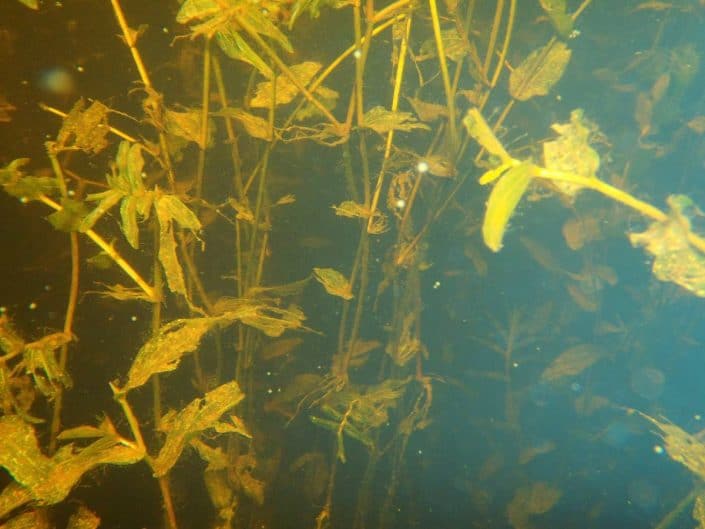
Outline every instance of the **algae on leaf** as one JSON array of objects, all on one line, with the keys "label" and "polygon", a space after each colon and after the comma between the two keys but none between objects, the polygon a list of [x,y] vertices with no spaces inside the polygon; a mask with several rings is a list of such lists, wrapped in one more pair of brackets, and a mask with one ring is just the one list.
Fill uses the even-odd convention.
[{"label": "algae on leaf", "polygon": [[180,411],[172,411],[166,414],[160,422],[160,429],[167,432],[166,440],[153,464],[154,476],[164,476],[177,461],[186,445],[190,440],[195,438],[205,430],[212,429],[218,433],[236,433],[248,437],[252,437],[237,417],[230,417],[230,421],[222,420],[223,415],[238,404],[243,399],[244,395],[235,380],[220,386],[205,394],[203,398],[196,398]]},{"label": "algae on leaf", "polygon": [[688,238],[692,235],[690,215],[697,211],[692,200],[684,195],[672,195],[668,197],[667,202],[671,210],[668,219],[663,222],[654,222],[642,233],[629,233],[629,239],[633,246],[643,246],[648,253],[654,256],[652,270],[655,277],[662,281],[669,281],[675,283],[699,297],[705,297],[705,256],[698,250],[691,245]]}]

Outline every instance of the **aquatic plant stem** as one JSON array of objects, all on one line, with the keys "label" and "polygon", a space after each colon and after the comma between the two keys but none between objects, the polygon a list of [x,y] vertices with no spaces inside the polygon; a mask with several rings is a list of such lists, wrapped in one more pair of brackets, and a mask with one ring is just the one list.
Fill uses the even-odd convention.
[{"label": "aquatic plant stem", "polygon": [[[126,260],[108,243],[92,229],[85,231],[85,234],[109,256],[142,290],[147,296],[150,301],[155,302],[160,301],[154,290]],[[62,206],[50,198],[45,195],[41,194],[36,198],[56,211],[61,211]]]},{"label": "aquatic plant stem", "polygon": [[138,33],[130,28],[127,24],[124,13],[118,0],[110,0],[119,25],[122,31],[123,36],[132,56],[141,78],[146,87],[151,87],[151,81],[138,49],[136,46],[137,37]]},{"label": "aquatic plant stem", "polygon": [[495,14],[492,26],[492,28],[485,56],[485,60],[483,66],[483,76],[485,79],[489,79],[489,71],[492,59],[495,52],[495,47],[504,7],[504,0],[497,0],[495,7]]},{"label": "aquatic plant stem", "polygon": [[456,119],[455,96],[452,90],[443,41],[441,32],[440,23],[436,0],[429,0],[429,4],[437,51],[443,82],[446,98],[446,103],[448,111],[448,119],[451,150],[454,153],[458,146],[457,124]]},{"label": "aquatic plant stem", "polygon": [[[146,447],[139,423],[131,407],[127,401],[127,394],[111,382],[109,384],[115,399],[121,407],[129,425],[139,451],[144,454],[143,458],[152,470],[154,470],[154,461],[148,453]],[[178,529],[178,524],[176,518],[173,502],[171,498],[170,488],[167,476],[159,476],[158,481],[164,504],[164,510],[167,520],[169,529]]]},{"label": "aquatic plant stem", "polygon": [[206,150],[208,142],[208,125],[211,79],[211,54],[210,39],[206,38],[204,44],[203,73],[200,132],[199,139],[199,152],[195,188],[195,196],[200,199],[203,193],[203,181],[205,166],[206,154]]},{"label": "aquatic plant stem", "polygon": [[277,54],[243,18],[233,14],[233,18],[252,39],[266,52],[269,57],[284,74],[301,92],[326,118],[335,128],[338,133],[343,133],[342,125],[322,103],[312,94],[285,64]]},{"label": "aquatic plant stem", "polygon": [[[69,296],[65,314],[63,331],[66,336],[73,336],[73,324],[78,296],[80,266],[78,236],[76,232],[70,232],[69,237],[71,253],[71,276],[69,288]],[[49,454],[55,453],[57,446],[57,439],[61,426],[61,415],[63,400],[64,388],[59,383],[52,405],[52,419],[50,427]],[[58,160],[54,142],[47,142],[47,151],[58,183],[62,198],[68,199],[68,192],[62,167]],[[59,357],[59,364],[61,372],[66,372],[68,357],[68,342],[61,346]]]},{"label": "aquatic plant stem", "polygon": [[[387,134],[384,156],[382,161],[370,207],[367,228],[368,233],[372,233],[374,223],[375,213],[382,190],[387,163],[390,155],[394,137],[394,129],[392,128]],[[408,39],[410,34],[412,17],[407,15],[405,31],[399,50],[397,69],[391,106],[391,112],[397,112],[399,100],[405,66],[408,47]]]}]

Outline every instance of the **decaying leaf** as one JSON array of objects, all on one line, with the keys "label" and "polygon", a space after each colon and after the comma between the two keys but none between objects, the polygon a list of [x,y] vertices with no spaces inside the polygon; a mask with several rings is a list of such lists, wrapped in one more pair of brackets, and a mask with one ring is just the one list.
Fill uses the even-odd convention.
[{"label": "decaying leaf", "polygon": [[86,110],[84,98],[80,98],[76,103],[64,120],[57,137],[56,148],[60,150],[78,149],[90,154],[97,154],[107,147],[108,142],[106,137],[109,131],[107,119],[109,108],[96,99]]},{"label": "decaying leaf", "polygon": [[578,374],[598,361],[605,356],[602,350],[591,344],[578,344],[567,349],[554,359],[548,367],[542,372],[541,379],[547,381],[555,381],[565,377],[573,376]]},{"label": "decaying leaf", "polygon": [[687,126],[697,134],[705,134],[705,115],[698,115],[687,122]]},{"label": "decaying leaf", "polygon": [[600,299],[598,293],[594,290],[584,290],[579,283],[567,283],[566,289],[572,300],[583,310],[587,312],[596,312],[600,307]]},{"label": "decaying leaf", "polygon": [[167,432],[167,437],[153,465],[154,473],[157,477],[165,475],[174,465],[180,456],[187,443],[205,430],[212,429],[219,433],[236,433],[248,437],[252,437],[238,422],[220,420],[222,416],[237,405],[245,397],[236,381],[232,381],[216,388],[205,394],[203,398],[196,398],[180,411],[172,411],[166,414],[160,422],[160,429]]},{"label": "decaying leaf", "polygon": [[244,324],[258,329],[268,336],[273,337],[279,337],[287,330],[302,329],[305,316],[302,310],[297,306],[292,304],[285,308],[278,306],[277,300],[265,298],[256,299],[246,298],[234,298],[222,297],[214,306],[214,312],[231,321],[239,320]]},{"label": "decaying leaf", "polygon": [[390,111],[381,106],[376,106],[365,113],[363,120],[363,126],[367,128],[371,129],[380,134],[384,134],[392,130],[408,132],[416,129],[429,130],[429,127],[423,123],[419,122],[408,112],[396,112]]},{"label": "decaying leaf", "polygon": [[[352,201],[345,201],[340,204],[332,206],[336,214],[336,215],[344,217],[369,219],[370,215],[369,209],[363,205]],[[372,234],[379,234],[387,231],[388,227],[387,216],[377,209],[375,210],[370,228],[368,228],[368,232]]]},{"label": "decaying leaf", "polygon": [[169,288],[172,292],[187,296],[183,270],[177,256],[176,249],[176,244],[173,225],[175,220],[183,229],[188,229],[195,233],[202,228],[197,216],[178,198],[174,195],[160,193],[155,203],[155,207],[159,224],[159,247],[158,256],[163,268]]},{"label": "decaying leaf", "polygon": [[521,449],[518,460],[520,465],[526,464],[539,456],[553,451],[556,447],[555,441],[547,440],[542,442],[532,444]]},{"label": "decaying leaf", "polygon": [[67,372],[61,368],[56,358],[57,350],[71,341],[71,336],[62,332],[51,334],[31,343],[25,344],[23,352],[25,370],[33,379],[36,386],[43,395],[53,398],[59,390],[59,386],[66,388],[72,387],[72,381]]},{"label": "decaying leaf", "polygon": [[12,161],[5,166],[0,168],[0,184],[7,193],[12,196],[24,201],[34,200],[38,199],[41,195],[51,195],[57,188],[56,178],[48,177],[34,177],[25,174],[22,168],[29,163],[30,160],[26,158],[19,158]]},{"label": "decaying leaf", "polygon": [[563,224],[562,233],[567,246],[572,250],[579,250],[587,243],[601,239],[602,235],[601,223],[597,216],[592,216],[588,217],[570,218]]},{"label": "decaying leaf", "polygon": [[[212,146],[215,130],[215,126],[211,119],[207,120],[207,132],[202,139],[202,111],[199,109],[188,109],[184,111],[177,111],[168,109],[164,109],[164,121],[167,134],[195,143],[203,150]],[[205,138],[205,144],[201,143]]]},{"label": "decaying leaf", "polygon": [[145,455],[131,444],[112,436],[103,437],[83,448],[76,448],[71,444],[61,447],[50,459],[40,451],[34,429],[17,415],[0,416],[0,465],[13,477],[14,482],[4,488],[0,494],[0,518],[6,516],[10,510],[30,502],[42,505],[52,505],[64,500],[69,493],[85,473],[99,465],[112,464],[123,465],[136,463]]},{"label": "decaying leaf", "polygon": [[127,391],[142,386],[153,374],[171,371],[177,368],[181,358],[185,354],[192,352],[198,347],[203,336],[214,326],[223,320],[213,317],[204,317],[202,318],[178,319],[163,325],[155,336],[145,343],[140,349],[128,372],[128,379],[122,390]]},{"label": "decaying leaf", "polygon": [[[556,123],[550,127],[560,136],[554,140],[544,142],[543,146],[544,166],[549,169],[569,172],[586,177],[595,177],[600,166],[600,156],[590,145],[590,139],[597,131],[597,126],[585,118],[581,108],[571,111],[570,122],[562,124]],[[552,181],[551,185],[571,201],[583,187],[573,183]]]},{"label": "decaying leaf", "polygon": [[104,284],[105,289],[101,291],[95,292],[102,297],[114,299],[121,301],[135,300],[144,301],[152,303],[154,300],[147,295],[140,287],[126,287],[120,284],[110,285]]},{"label": "decaying leaf", "polygon": [[571,51],[563,41],[556,41],[541,48],[535,50],[518,66],[511,72],[509,80],[509,93],[517,100],[524,101],[536,96],[547,95],[553,86],[560,80],[571,57]]},{"label": "decaying leaf", "polygon": [[322,7],[330,7],[336,9],[352,4],[352,0],[294,0],[290,6],[291,11],[289,21],[289,29],[291,30],[295,22],[302,13],[307,12],[312,19],[318,18]]},{"label": "decaying leaf", "polygon": [[0,93],[0,123],[8,123],[12,121],[11,112],[15,111],[16,107],[9,103],[5,97]]},{"label": "decaying leaf", "polygon": [[530,485],[524,486],[518,489],[507,508],[507,514],[511,525],[516,529],[527,529],[529,527],[529,517],[533,515],[542,514],[547,512],[552,509],[562,495],[561,490],[545,482],[536,482]]},{"label": "decaying leaf", "polygon": [[336,433],[337,443],[337,457],[343,462],[347,461],[343,441],[345,436],[355,439],[371,449],[375,446],[371,434],[373,429],[378,428],[386,424],[389,419],[389,411],[405,393],[405,388],[412,378],[408,377],[404,379],[388,379],[377,385],[362,390],[351,385],[347,385],[340,391],[330,393],[320,407],[321,415],[311,415],[311,421],[315,424]]},{"label": "decaying leaf", "polygon": [[[441,30],[441,39],[443,43],[444,53],[447,58],[455,62],[462,60],[466,56],[470,50],[468,41],[459,33],[455,27],[451,27]],[[416,58],[417,62],[437,57],[437,45],[435,39],[431,38],[421,44],[420,53]]]},{"label": "decaying leaf", "polygon": [[219,46],[229,57],[249,63],[260,71],[266,77],[271,79],[273,74],[267,62],[258,55],[248,43],[248,39],[243,37],[240,33],[242,29],[238,23],[238,18],[259,34],[277,43],[287,52],[292,52],[293,48],[287,37],[267,15],[265,11],[258,4],[228,0],[185,0],[181,5],[176,18],[177,22],[183,24],[191,24],[191,37],[195,38],[202,35],[208,38],[215,36]]},{"label": "decaying leaf", "polygon": [[457,176],[457,170],[451,159],[439,154],[426,156],[418,160],[418,163],[425,163],[428,168],[428,173],[435,176],[443,178],[451,178]]},{"label": "decaying leaf", "polygon": [[329,294],[340,297],[346,300],[352,299],[353,297],[351,286],[347,278],[339,272],[330,268],[314,268],[313,270],[314,276],[324,287]]},{"label": "decaying leaf", "polygon": [[692,514],[693,519],[698,522],[698,526],[694,529],[705,529],[705,492],[701,491],[696,497],[694,502]]},{"label": "decaying leaf", "polygon": [[566,0],[540,0],[541,6],[559,35],[565,38],[569,37],[573,29],[573,20],[570,14],[567,13],[567,9]]},{"label": "decaying leaf", "polygon": [[100,526],[101,520],[99,516],[84,505],[80,505],[77,510],[68,520],[67,529],[96,529]]},{"label": "decaying leaf", "polygon": [[[276,96],[275,105],[284,105],[290,103],[299,94],[300,90],[287,75],[281,74],[276,77]],[[291,72],[301,85],[308,86],[321,67],[320,63],[312,61],[307,61],[289,67]],[[255,94],[250,100],[249,105],[253,108],[269,108],[272,104],[273,87],[271,81],[257,83]],[[327,100],[337,98],[337,92],[320,86],[313,92]]]},{"label": "decaying leaf", "polygon": [[261,139],[267,141],[272,141],[273,137],[273,132],[272,128],[267,120],[238,108],[230,107],[214,114],[216,115],[223,115],[235,119],[243,126],[245,130],[251,137]]},{"label": "decaying leaf", "polygon": [[417,98],[407,97],[408,101],[418,116],[420,121],[425,122],[432,122],[437,120],[448,116],[447,106],[433,103],[429,103]]},{"label": "decaying leaf", "polygon": [[260,355],[263,360],[277,359],[285,356],[294,351],[304,341],[300,338],[296,337],[297,338],[284,338],[267,343],[262,349]]},{"label": "decaying leaf", "polygon": [[502,248],[502,241],[509,220],[532,179],[533,165],[527,162],[509,168],[494,186],[487,201],[485,215],[482,228],[484,242],[492,251],[497,252]]},{"label": "decaying leaf", "polygon": [[698,437],[689,433],[667,420],[660,420],[634,409],[629,409],[626,410],[631,414],[635,413],[647,420],[657,427],[663,439],[666,451],[669,457],[686,467],[701,479],[705,480],[705,446]]},{"label": "decaying leaf", "polygon": [[699,297],[705,297],[705,256],[691,245],[688,239],[691,229],[690,215],[697,214],[693,201],[685,195],[670,195],[667,200],[670,210],[669,217],[665,222],[653,222],[645,232],[629,234],[629,240],[633,246],[643,246],[648,253],[654,256],[652,271],[655,277],[662,281],[669,281],[679,285]]}]

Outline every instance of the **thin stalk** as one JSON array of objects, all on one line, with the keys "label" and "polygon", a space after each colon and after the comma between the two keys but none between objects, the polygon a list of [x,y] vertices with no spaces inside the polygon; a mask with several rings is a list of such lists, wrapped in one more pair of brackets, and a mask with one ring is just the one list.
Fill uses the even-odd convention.
[{"label": "thin stalk", "polygon": [[[80,268],[78,237],[76,232],[69,233],[71,253],[71,277],[69,289],[69,297],[65,314],[63,331],[66,336],[72,336],[73,324],[78,296],[78,292]],[[61,425],[61,414],[64,390],[62,386],[58,384],[58,389],[53,402],[53,409],[50,433],[49,454],[55,453],[57,445],[57,438]],[[68,344],[64,344],[61,348],[59,358],[59,364],[61,372],[66,372],[68,357]]]},{"label": "thin stalk", "polygon": [[458,141],[456,117],[455,96],[451,84],[445,53],[444,44],[442,38],[439,17],[436,0],[429,0],[429,4],[437,51],[443,82],[446,98],[446,103],[448,110],[448,118],[451,149],[454,152],[458,145]]},{"label": "thin stalk", "polygon": [[[408,46],[408,39],[410,34],[412,17],[407,16],[405,32],[400,46],[393,94],[391,108],[392,113],[397,111],[405,66]],[[369,210],[370,214],[367,225],[367,231],[371,233],[373,225],[374,214],[378,204],[383,185],[386,166],[390,155],[394,137],[394,129],[391,129],[387,135],[384,156],[377,179],[377,183]]]},{"label": "thin stalk", "polygon": [[342,131],[341,124],[323,104],[309,91],[278,56],[277,54],[243,18],[236,15],[232,17],[242,28],[265,52],[276,65],[286,76],[317,109],[320,110],[337,131]]},{"label": "thin stalk", "polygon": [[[91,229],[84,233],[109,256],[142,290],[150,301],[154,302],[159,300],[155,290],[148,284],[144,280],[136,270],[108,243],[93,230]],[[45,195],[41,194],[36,198],[46,205],[57,211],[61,210],[62,206],[50,198]]]},{"label": "thin stalk", "polygon": [[203,181],[205,166],[207,142],[208,140],[208,125],[210,98],[211,75],[211,54],[210,39],[206,38],[204,45],[203,76],[200,131],[199,140],[199,152],[195,188],[195,196],[201,199],[203,191]]},{"label": "thin stalk", "polygon": [[504,7],[504,0],[497,0],[495,7],[495,15],[490,36],[483,66],[483,77],[488,80],[489,77],[489,70],[494,52],[500,24]]}]

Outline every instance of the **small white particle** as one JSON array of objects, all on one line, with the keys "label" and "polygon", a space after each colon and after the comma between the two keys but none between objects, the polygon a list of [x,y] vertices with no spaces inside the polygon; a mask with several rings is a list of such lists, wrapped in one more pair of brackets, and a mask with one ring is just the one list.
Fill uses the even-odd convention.
[{"label": "small white particle", "polygon": [[429,168],[429,163],[424,160],[422,160],[417,163],[416,170],[420,173],[424,173],[428,172]]}]

